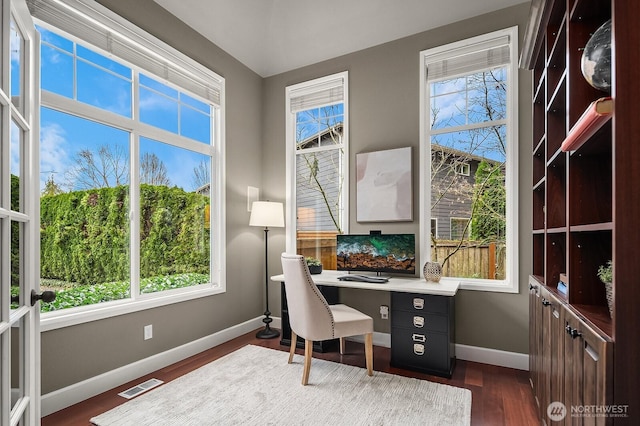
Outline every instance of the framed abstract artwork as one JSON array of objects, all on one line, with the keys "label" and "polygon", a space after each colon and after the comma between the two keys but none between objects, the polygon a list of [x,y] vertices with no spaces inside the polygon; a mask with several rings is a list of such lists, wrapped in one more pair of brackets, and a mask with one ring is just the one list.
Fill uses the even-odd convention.
[{"label": "framed abstract artwork", "polygon": [[394,149],[365,153],[356,154],[356,212],[358,222],[413,221],[412,192],[412,147]]}]

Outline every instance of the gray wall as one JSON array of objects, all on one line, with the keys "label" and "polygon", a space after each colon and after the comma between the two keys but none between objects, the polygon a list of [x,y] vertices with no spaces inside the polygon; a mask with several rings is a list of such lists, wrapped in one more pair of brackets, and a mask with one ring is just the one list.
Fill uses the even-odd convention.
[{"label": "gray wall", "polygon": [[[47,393],[189,342],[261,315],[263,310],[262,230],[248,227],[249,215],[246,209],[246,187],[250,185],[261,188],[261,198],[283,202],[285,195],[285,147],[284,88],[288,85],[345,70],[349,70],[351,165],[355,162],[355,153],[412,145],[417,154],[419,137],[418,54],[420,50],[517,24],[522,35],[528,10],[528,3],[406,38],[283,74],[263,79],[168,13],[151,0],[98,0],[104,5],[226,78],[226,217],[227,293],[46,332],[42,336],[42,393]],[[520,225],[520,295],[461,291],[456,298],[456,339],[458,343],[523,353],[528,352],[527,282],[530,266],[531,97],[530,72],[521,71],[520,76]],[[388,294],[373,292],[342,291],[343,301],[361,309],[376,318],[380,304],[389,304]],[[392,232],[419,233],[419,222],[359,225],[351,215],[350,232],[365,232],[372,228]],[[273,274],[280,273],[279,254],[285,247],[283,230],[275,229],[270,232],[269,268]],[[271,286],[270,309],[278,317],[280,306],[278,286]],[[154,339],[143,341],[143,326],[154,324]],[[389,332],[389,322],[376,319],[376,331]],[[418,193],[414,194],[414,218],[417,214]],[[351,188],[352,213],[355,205],[355,191]],[[414,177],[414,188],[419,188],[417,171]],[[418,157],[414,154],[414,171],[418,166]]]},{"label": "gray wall", "polygon": [[[343,71],[349,71],[350,151],[350,165],[355,165],[355,153],[410,146],[414,147],[414,188],[419,188],[418,176],[419,128],[419,51],[518,24],[521,43],[530,3],[520,5],[415,35],[265,79],[263,96],[265,160],[263,164],[265,181],[279,199],[284,198],[285,184],[285,171],[282,166],[285,153],[285,86]],[[530,193],[531,171],[531,79],[529,71],[520,71],[520,128],[520,162],[519,166],[520,198],[519,202],[520,226],[520,294],[508,294],[462,291],[456,297],[456,343],[523,353],[528,353],[528,318],[527,277],[530,272],[531,247],[530,226],[531,197]],[[389,320],[379,320],[379,305],[389,305],[389,296],[383,292],[369,291],[364,297],[362,292],[351,290],[341,290],[342,301],[362,310],[375,318],[375,331],[389,332]],[[355,221],[355,172],[352,166],[350,194],[350,233],[366,233],[370,229],[380,229],[388,233],[396,232],[419,233],[419,221],[400,223],[360,224]],[[418,191],[414,190],[414,217],[418,219]],[[275,258],[272,262],[271,271],[279,267]]]},{"label": "gray wall", "polygon": [[[227,211],[226,222],[227,290],[224,294],[46,332],[42,334],[42,393],[47,393],[200,338],[261,315],[263,311],[264,278],[262,263],[264,250],[262,229],[248,227],[249,215],[246,208],[247,185],[262,188],[262,113],[260,101],[263,79],[168,13],[151,0],[99,0],[105,5],[147,31],[215,71],[226,79],[226,205]],[[154,338],[143,342],[143,326],[153,324]]]}]

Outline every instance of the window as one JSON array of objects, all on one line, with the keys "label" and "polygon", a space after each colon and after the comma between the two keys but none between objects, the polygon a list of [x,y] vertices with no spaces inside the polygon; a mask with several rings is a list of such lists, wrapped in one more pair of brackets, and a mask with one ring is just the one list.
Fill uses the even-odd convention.
[{"label": "window", "polygon": [[287,131],[286,163],[287,167],[287,221],[289,232],[287,236],[287,251],[295,251],[300,254],[320,259],[324,269],[336,269],[335,236],[340,233],[344,233],[348,215],[345,202],[348,198],[347,169],[348,127],[347,72],[286,87]]},{"label": "window", "polygon": [[431,234],[431,238],[438,238],[438,227],[437,218],[431,218],[431,231],[430,229]]},{"label": "window", "polygon": [[[425,225],[431,222],[431,239],[422,238],[421,249],[425,262],[432,256],[443,264],[443,275],[462,279],[462,288],[512,292],[517,292],[517,130],[517,26],[421,52],[421,139],[420,178],[422,189],[420,194],[421,234],[426,235]],[[442,225],[449,225],[449,230],[440,229],[434,234],[433,227],[434,219]]]},{"label": "window", "polygon": [[450,240],[455,240],[468,239],[471,234],[470,229],[471,224],[469,218],[455,218],[451,217],[450,220]]},{"label": "window", "polygon": [[224,291],[223,222],[223,139],[222,122],[224,80],[101,7],[99,11],[87,7],[84,2],[71,1],[72,6],[84,5],[81,9],[62,9],[47,1],[30,3],[41,38],[42,105],[41,110],[41,286],[57,290],[56,302],[42,306],[43,311],[50,309],[42,318],[63,318],[67,307],[86,313],[85,320],[91,319],[97,304],[110,306],[115,315],[124,305],[129,313],[133,302],[141,306],[155,306]]},{"label": "window", "polygon": [[455,172],[460,175],[466,176],[470,176],[470,165],[467,163],[460,163],[455,165]]}]

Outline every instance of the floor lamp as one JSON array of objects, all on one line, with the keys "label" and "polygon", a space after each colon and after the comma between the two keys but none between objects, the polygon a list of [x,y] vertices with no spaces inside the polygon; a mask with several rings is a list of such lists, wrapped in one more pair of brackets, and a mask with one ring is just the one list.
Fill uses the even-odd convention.
[{"label": "floor lamp", "polygon": [[281,334],[276,330],[272,330],[269,324],[273,321],[270,317],[269,304],[269,293],[268,256],[268,235],[269,227],[284,227],[283,204],[278,202],[258,201],[254,201],[252,207],[249,225],[264,227],[265,257],[265,280],[266,302],[266,309],[264,313],[265,317],[262,321],[265,323],[265,328],[259,331],[256,335],[257,338],[268,339],[277,337]]}]

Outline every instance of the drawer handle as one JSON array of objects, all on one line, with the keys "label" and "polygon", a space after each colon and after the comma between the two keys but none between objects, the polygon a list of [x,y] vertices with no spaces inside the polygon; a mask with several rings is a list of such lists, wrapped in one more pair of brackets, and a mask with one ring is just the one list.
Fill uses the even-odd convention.
[{"label": "drawer handle", "polygon": [[422,344],[417,343],[413,345],[413,349],[415,354],[420,356],[424,355],[425,348],[426,347]]},{"label": "drawer handle", "polygon": [[419,328],[423,328],[425,323],[424,317],[418,316],[414,316],[413,319],[413,323],[415,327]]},{"label": "drawer handle", "polygon": [[422,298],[414,298],[413,301],[413,305],[415,309],[423,309],[424,307],[424,299]]},{"label": "drawer handle", "polygon": [[412,337],[413,341],[416,342],[426,342],[426,336],[421,334],[413,334]]}]

